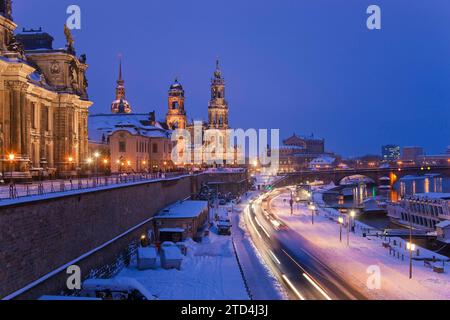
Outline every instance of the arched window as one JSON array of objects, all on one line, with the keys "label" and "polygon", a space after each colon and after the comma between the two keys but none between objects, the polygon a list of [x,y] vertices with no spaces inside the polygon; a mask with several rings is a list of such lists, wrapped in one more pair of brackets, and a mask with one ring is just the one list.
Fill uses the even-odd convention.
[{"label": "arched window", "polygon": [[179,105],[177,101],[174,101],[172,104],[172,109],[175,110],[179,108]]}]

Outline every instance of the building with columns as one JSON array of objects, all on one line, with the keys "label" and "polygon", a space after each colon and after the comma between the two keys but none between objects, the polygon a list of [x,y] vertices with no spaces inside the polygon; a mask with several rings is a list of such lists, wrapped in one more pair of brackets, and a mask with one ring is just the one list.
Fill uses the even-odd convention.
[{"label": "building with columns", "polygon": [[85,75],[87,67],[85,54],[77,57],[72,36],[69,29],[65,28],[67,44],[65,49],[53,49],[53,38],[41,29],[23,29],[19,35],[13,35],[17,25],[13,22],[11,0],[1,0],[0,5],[0,158],[1,169],[7,179],[12,176],[18,180],[29,180],[33,176],[55,174],[81,167],[88,153],[88,137],[87,128],[88,110],[92,103],[88,100],[87,89],[88,84]]}]

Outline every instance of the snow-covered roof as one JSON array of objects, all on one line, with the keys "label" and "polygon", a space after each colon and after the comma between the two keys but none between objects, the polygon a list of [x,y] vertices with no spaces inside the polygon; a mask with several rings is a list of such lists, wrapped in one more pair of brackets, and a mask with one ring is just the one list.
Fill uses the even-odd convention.
[{"label": "snow-covered roof", "polygon": [[146,248],[138,248],[138,257],[142,259],[156,259],[157,257],[157,252],[155,248],[153,247],[148,247]]},{"label": "snow-covered roof", "polygon": [[436,200],[450,200],[450,193],[417,193],[419,194],[415,194],[415,197],[423,199]]},{"label": "snow-covered roof", "polygon": [[315,158],[315,159],[311,161],[311,165],[315,165],[328,164],[330,165],[334,163],[336,159],[328,156],[323,156],[321,157]]},{"label": "snow-covered roof", "polygon": [[445,220],[447,221],[443,221],[436,225],[437,228],[443,228],[441,229],[448,228],[450,227],[450,220]]},{"label": "snow-covered roof", "polygon": [[123,277],[118,277],[111,279],[89,279],[83,282],[83,290],[103,290],[107,289],[114,290],[137,290],[149,300],[153,300],[154,297],[147,288],[142,285],[139,281],[133,278]]},{"label": "snow-covered roof", "polygon": [[160,212],[155,218],[158,219],[169,219],[190,218],[196,218],[204,211],[208,209],[208,201],[182,201],[168,207]]},{"label": "snow-covered roof", "polygon": [[185,229],[181,228],[163,228],[159,229],[160,232],[167,233],[184,233],[185,231]]},{"label": "snow-covered roof", "polygon": [[156,121],[154,125],[150,125],[150,114],[95,114],[89,116],[88,122],[89,134],[89,140],[98,142],[102,141],[103,137],[107,137],[116,131],[123,130],[135,135],[140,135],[157,138],[168,138],[170,135],[170,131],[164,129],[160,123]]},{"label": "snow-covered roof", "polygon": [[178,247],[174,246],[170,247],[165,247],[162,249],[164,256],[166,260],[183,260],[183,256],[180,249]]}]

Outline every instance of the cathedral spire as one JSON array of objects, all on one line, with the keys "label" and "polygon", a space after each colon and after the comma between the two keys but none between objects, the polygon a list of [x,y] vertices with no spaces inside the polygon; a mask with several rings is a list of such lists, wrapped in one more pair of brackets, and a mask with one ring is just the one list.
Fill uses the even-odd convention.
[{"label": "cathedral spire", "polygon": [[125,87],[124,84],[125,82],[123,78],[122,63],[122,57],[123,56],[119,55],[119,72],[116,89],[116,99],[113,103],[111,107],[112,112],[115,113],[131,113],[132,111],[131,106],[127,100],[126,99]]},{"label": "cathedral spire", "polygon": [[216,63],[216,68],[214,73],[214,77],[217,79],[221,79],[222,76],[221,71],[219,58],[217,58]]},{"label": "cathedral spire", "polygon": [[119,73],[118,82],[117,80],[118,85],[122,85],[122,87],[124,83],[122,69],[122,57],[123,56],[119,55]]}]

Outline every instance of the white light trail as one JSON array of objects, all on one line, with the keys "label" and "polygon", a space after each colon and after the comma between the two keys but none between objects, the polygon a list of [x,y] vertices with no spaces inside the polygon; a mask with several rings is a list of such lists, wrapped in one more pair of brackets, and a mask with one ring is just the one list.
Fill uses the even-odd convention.
[{"label": "white light trail", "polygon": [[315,282],[312,278],[305,273],[303,275],[306,279],[309,282],[323,295],[326,299],[330,301],[332,300],[330,296]]},{"label": "white light trail", "polygon": [[254,224],[250,214],[250,210],[248,208],[247,210],[247,215],[250,222],[255,231],[259,237],[260,238],[262,239],[262,236],[257,229],[255,224]]},{"label": "white light trail", "polygon": [[305,299],[301,294],[295,287],[292,283],[288,278],[286,275],[282,275],[282,277],[284,280],[296,295],[301,299],[299,300],[305,300]]},{"label": "white light trail", "polygon": [[257,217],[255,217],[255,220],[259,226],[270,240],[271,237],[270,234],[268,232],[262,225],[259,221]]},{"label": "white light trail", "polygon": [[269,252],[269,253],[277,264],[281,265],[281,262],[280,261],[276,256],[270,249]]}]

